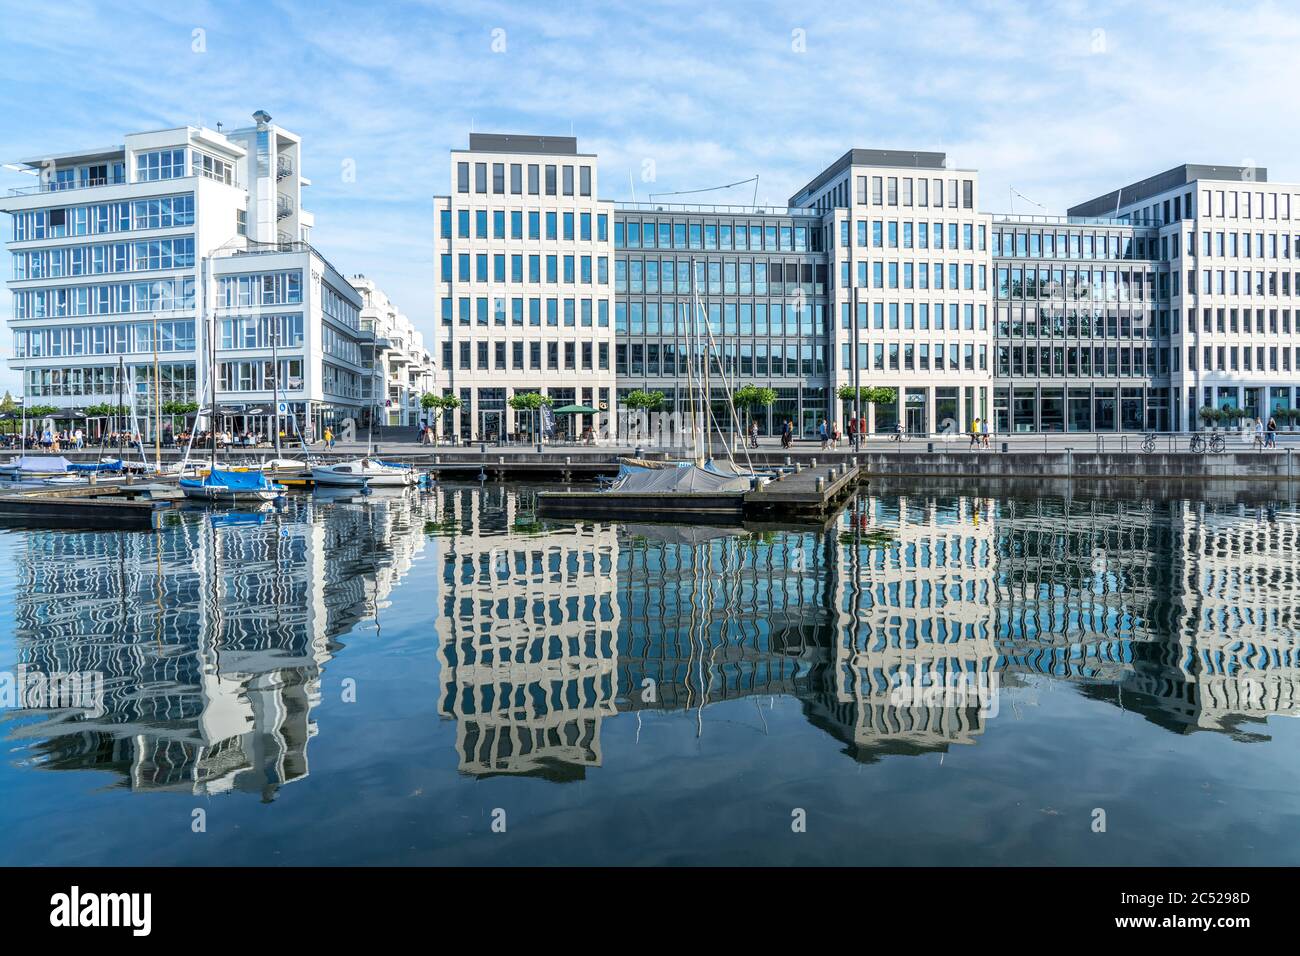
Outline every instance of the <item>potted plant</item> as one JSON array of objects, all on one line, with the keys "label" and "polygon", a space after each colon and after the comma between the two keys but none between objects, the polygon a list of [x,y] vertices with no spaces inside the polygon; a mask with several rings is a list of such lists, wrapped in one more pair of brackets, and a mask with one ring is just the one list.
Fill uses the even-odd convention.
[{"label": "potted plant", "polygon": [[1207,430],[1214,430],[1216,425],[1220,418],[1220,414],[1218,410],[1211,406],[1202,406],[1198,411],[1198,416]]}]

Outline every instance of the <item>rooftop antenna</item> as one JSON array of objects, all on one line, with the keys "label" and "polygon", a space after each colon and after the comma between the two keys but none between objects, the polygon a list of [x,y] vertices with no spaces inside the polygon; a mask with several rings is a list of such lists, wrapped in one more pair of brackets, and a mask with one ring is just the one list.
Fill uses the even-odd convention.
[{"label": "rooftop antenna", "polygon": [[1025,201],[1045,211],[1047,207],[1029,198],[1017,190],[1013,186],[1009,186],[1011,213],[1014,216],[1014,199],[1018,196]]},{"label": "rooftop antenna", "polygon": [[631,190],[632,196],[632,202],[636,203],[635,186],[633,175],[630,171],[629,174],[629,182]]}]

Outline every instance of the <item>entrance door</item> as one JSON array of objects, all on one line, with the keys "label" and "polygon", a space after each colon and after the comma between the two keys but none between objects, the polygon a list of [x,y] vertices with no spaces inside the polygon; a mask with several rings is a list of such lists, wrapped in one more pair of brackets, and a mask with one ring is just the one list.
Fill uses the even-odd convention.
[{"label": "entrance door", "polygon": [[909,434],[920,435],[926,433],[926,407],[922,404],[909,404],[906,408],[906,415],[905,428]]}]

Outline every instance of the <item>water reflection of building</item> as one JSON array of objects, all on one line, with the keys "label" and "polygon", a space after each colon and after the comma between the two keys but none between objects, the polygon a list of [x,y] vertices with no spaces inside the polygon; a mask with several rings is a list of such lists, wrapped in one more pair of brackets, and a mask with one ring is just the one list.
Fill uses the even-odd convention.
[{"label": "water reflection of building", "polygon": [[1176,732],[1207,728],[1242,735],[1241,722],[1274,714],[1300,714],[1300,693],[1295,624],[1300,591],[1291,563],[1300,535],[1300,524],[1292,520],[1257,520],[1242,507],[1189,503],[1046,499],[1003,502],[998,511],[999,648],[1008,671],[1082,681],[1086,695],[1110,701]]},{"label": "water reflection of building", "polygon": [[621,529],[623,543],[619,571],[619,595],[625,611],[620,709],[701,709],[709,704],[755,695],[802,694],[820,680],[830,642],[827,563],[831,555],[820,535],[786,532],[747,534],[735,530],[630,524]]},{"label": "water reflection of building", "polygon": [[846,743],[854,759],[869,761],[890,753],[919,753],[975,742],[993,709],[997,682],[992,600],[995,570],[989,502],[966,497],[861,496],[829,532],[835,538],[836,572],[831,579],[837,631],[834,676],[826,690],[804,701],[809,719]]},{"label": "water reflection of building", "polygon": [[374,613],[424,540],[406,502],[362,506],[303,504],[301,515],[192,515],[153,534],[29,533],[19,565],[20,587],[15,597],[15,637],[20,662],[41,673],[94,671],[104,674],[101,714],[53,711],[39,721],[14,723],[10,736],[31,740],[46,768],[110,770],[134,790],[252,791],[270,800],[279,786],[307,775],[307,744],[316,731],[310,712],[318,702],[321,667],[342,647],[335,638]]},{"label": "water reflection of building", "polygon": [[562,780],[581,776],[586,767],[601,765],[600,732],[602,719],[616,712],[619,610],[616,594],[618,546],[614,528],[604,525],[543,528],[533,522],[529,497],[508,489],[488,487],[444,490],[438,497],[444,587],[437,622],[441,687],[439,713],[455,720],[461,771],[473,774],[534,774]]}]

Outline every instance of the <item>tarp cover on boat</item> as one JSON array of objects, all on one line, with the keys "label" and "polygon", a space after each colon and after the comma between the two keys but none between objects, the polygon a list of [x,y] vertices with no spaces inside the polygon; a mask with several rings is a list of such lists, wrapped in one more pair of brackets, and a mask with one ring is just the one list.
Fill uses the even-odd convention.
[{"label": "tarp cover on boat", "polygon": [[748,479],[714,473],[693,465],[681,467],[634,472],[626,475],[613,486],[613,490],[621,492],[650,493],[695,492],[701,493],[720,492],[742,492],[750,489],[750,483]]},{"label": "tarp cover on boat", "polygon": [[61,456],[22,456],[11,463],[10,467],[27,472],[66,472],[70,463],[67,459]]},{"label": "tarp cover on boat", "polygon": [[70,463],[68,467],[70,471],[81,472],[117,472],[122,470],[124,464],[119,460],[113,460],[111,461],[103,461],[96,463]]},{"label": "tarp cover on boat", "polygon": [[239,472],[217,470],[200,480],[188,479],[182,479],[182,483],[190,487],[200,486],[225,488],[234,491],[250,491],[265,490],[272,486],[263,473],[257,471]]}]

